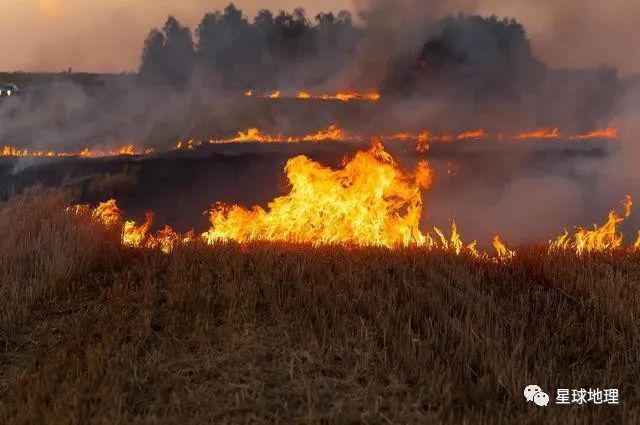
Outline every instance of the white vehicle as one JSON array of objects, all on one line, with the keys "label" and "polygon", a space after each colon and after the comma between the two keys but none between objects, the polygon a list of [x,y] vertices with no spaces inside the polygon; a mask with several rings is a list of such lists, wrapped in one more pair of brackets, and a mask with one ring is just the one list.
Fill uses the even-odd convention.
[{"label": "white vehicle", "polygon": [[16,96],[20,94],[20,91],[18,87],[14,84],[3,84],[1,85],[0,86],[0,97],[7,97]]}]

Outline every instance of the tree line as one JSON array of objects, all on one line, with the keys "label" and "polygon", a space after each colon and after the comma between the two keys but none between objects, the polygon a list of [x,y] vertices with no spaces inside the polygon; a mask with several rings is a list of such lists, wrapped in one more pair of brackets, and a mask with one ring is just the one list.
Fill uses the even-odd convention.
[{"label": "tree line", "polygon": [[232,3],[223,10],[205,14],[194,33],[174,17],[169,17],[162,29],[152,29],[145,41],[139,75],[144,81],[177,84],[184,83],[196,74],[216,81],[228,88],[274,88],[279,82],[299,78],[303,74],[306,82],[319,83],[345,64],[354,51],[363,30],[354,26],[351,14],[347,10],[336,13],[320,13],[310,20],[303,9],[299,8],[290,13],[282,11],[276,14],[266,9],[260,11],[251,23]]}]

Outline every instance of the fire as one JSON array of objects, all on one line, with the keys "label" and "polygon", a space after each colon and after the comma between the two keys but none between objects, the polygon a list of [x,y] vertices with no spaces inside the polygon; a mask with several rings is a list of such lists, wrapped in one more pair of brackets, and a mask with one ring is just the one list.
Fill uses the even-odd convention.
[{"label": "fire", "polygon": [[112,199],[105,202],[99,204],[99,205],[92,213],[93,218],[107,226],[112,226],[117,224],[121,221],[122,217],[122,213],[117,206],[115,201],[116,200]]},{"label": "fire", "polygon": [[[261,143],[287,143],[337,141],[361,141],[365,139],[364,135],[357,133],[347,132],[335,123],[324,129],[302,136],[284,136],[280,134],[269,134],[257,128],[251,128],[239,131],[235,137],[224,139],[213,139],[208,142],[214,144],[254,142]],[[150,155],[156,151],[152,148],[140,148],[131,143],[115,148],[103,148],[99,147],[87,148],[76,151],[56,151],[34,150],[12,146],[6,146],[0,147],[0,157],[75,157],[94,158],[116,156],[135,156]],[[492,137],[486,130],[482,129],[469,130],[456,134],[445,133],[437,134],[425,129],[419,133],[401,132],[388,135],[379,135],[375,137],[385,141],[417,141],[416,151],[421,152],[428,151],[431,143],[443,143],[485,140]],[[512,137],[501,134],[495,136],[498,140],[511,139],[519,140],[538,139],[559,139],[561,136],[558,128],[552,127],[518,134]],[[574,136],[569,136],[568,140],[609,139],[618,138],[618,129],[614,127],[609,127]],[[173,146],[173,150],[191,150],[202,145],[202,141],[191,139],[184,141],[179,141]],[[376,99],[375,94],[360,94],[354,99]],[[340,95],[317,95],[324,99],[336,98]],[[301,99],[308,95],[314,98],[310,93],[302,92],[297,94]],[[274,92],[269,96],[280,97],[280,92]],[[249,91],[244,95],[253,96],[253,92]],[[345,99],[353,99],[350,93]]]},{"label": "fire", "polygon": [[[108,227],[120,229],[123,246],[141,249],[157,249],[168,254],[177,247],[198,240],[210,245],[220,242],[231,241],[239,242],[264,241],[317,245],[372,246],[391,248],[421,247],[427,250],[439,250],[457,255],[468,255],[480,261],[508,261],[514,258],[516,251],[511,249],[496,235],[493,240],[494,256],[478,251],[476,241],[465,243],[454,220],[450,236],[434,226],[435,237],[429,232],[423,233],[419,227],[423,206],[422,190],[432,186],[433,172],[426,160],[420,162],[412,173],[404,172],[384,147],[381,139],[376,139],[370,148],[344,160],[341,169],[332,169],[301,155],[288,160],[285,170],[290,186],[289,193],[273,200],[264,208],[257,206],[246,208],[241,206],[216,203],[209,212],[210,228],[198,237],[192,232],[182,235],[167,226],[152,234],[153,213],[148,213],[142,225],[131,220],[123,222],[123,214],[114,200],[103,202],[93,209],[86,205],[77,205],[67,209],[72,213],[89,217],[94,221]],[[631,215],[633,202],[628,195],[622,203],[622,214],[611,211],[606,222],[589,229],[579,227],[573,235],[566,231],[549,243],[548,252],[569,251],[579,256],[588,253],[609,252],[623,247],[623,236],[618,229],[619,224]],[[640,250],[640,234],[632,249]]]},{"label": "fire", "polygon": [[493,241],[493,246],[496,252],[498,260],[508,260],[512,259],[515,255],[515,251],[508,249],[506,245],[502,242],[499,235],[495,235]]},{"label": "fire", "polygon": [[321,98],[326,99],[330,99],[330,100],[334,99],[339,100],[344,102],[353,101],[376,101],[380,100],[381,96],[378,92],[361,93],[351,92],[347,92],[345,93],[338,93],[334,96],[327,96],[325,95]]},{"label": "fire", "polygon": [[147,148],[141,149],[136,147],[132,144],[128,144],[120,147],[111,149],[97,148],[86,148],[76,151],[55,151],[33,150],[25,148],[21,149],[13,146],[5,146],[0,149],[0,156],[9,157],[84,157],[93,158],[115,156],[129,156],[148,155],[154,152],[154,148]]},{"label": "fire", "polygon": [[398,133],[388,136],[381,137],[386,140],[395,141],[417,140],[420,143],[428,143],[430,136],[430,132],[427,130],[423,130],[420,134],[408,133]]},{"label": "fire", "polygon": [[[292,96],[283,96],[281,91],[277,90],[269,94],[263,95],[258,95],[257,97],[269,99],[288,98],[303,100],[331,100],[344,102],[361,101],[367,101],[374,102],[381,99],[380,93],[376,91],[366,92],[361,93],[353,91],[333,93],[334,94],[313,94],[303,90],[298,92]],[[248,90],[244,95],[250,97],[254,96],[253,90]]]},{"label": "fire", "polygon": [[614,210],[610,211],[607,222],[600,226],[594,224],[591,230],[579,226],[572,237],[567,230],[550,243],[550,250],[575,250],[576,254],[581,255],[585,253],[602,252],[610,251],[620,248],[623,242],[623,236],[616,227],[631,215],[632,201],[631,196],[627,196],[622,204],[624,211],[624,217],[619,216]]},{"label": "fire", "polygon": [[[333,124],[326,128],[314,133],[308,134],[300,137],[294,136],[290,136],[286,137],[280,134],[267,134],[256,128],[251,128],[245,131],[239,131],[236,138],[212,140],[208,143],[215,144],[240,143],[252,142],[263,143],[294,143],[307,142],[336,141],[344,141],[353,140],[356,138],[346,134],[338,125]],[[182,144],[178,144],[176,149],[185,149],[186,147]]]},{"label": "fire", "polygon": [[613,127],[606,128],[600,129],[580,135],[572,136],[570,140],[579,140],[596,139],[600,138],[605,139],[615,139],[619,137],[619,133],[617,128]]},{"label": "fire", "polygon": [[197,140],[191,139],[190,140],[184,141],[180,141],[175,145],[174,149],[177,150],[192,150],[202,145],[202,142]]},{"label": "fire", "polygon": [[482,129],[475,129],[477,130],[472,130],[465,132],[462,133],[456,136],[456,140],[460,141],[469,140],[477,140],[484,139],[488,137],[488,135],[486,131]]},{"label": "fire", "polygon": [[149,212],[146,215],[145,221],[141,225],[137,225],[135,221],[125,221],[122,232],[122,243],[126,246],[137,248],[142,247],[144,242],[147,241],[153,218],[153,214]]},{"label": "fire", "polygon": [[472,243],[465,245],[459,232],[455,222],[453,220],[451,230],[451,237],[447,238],[443,232],[438,228],[434,226],[434,230],[439,239],[441,249],[445,251],[449,251],[458,255],[465,252],[476,258],[480,258],[481,254],[476,250],[477,241],[473,241]]},{"label": "fire", "polygon": [[403,173],[378,140],[368,151],[360,151],[339,170],[330,169],[303,156],[296,157],[288,161],[285,170],[291,186],[290,193],[269,203],[266,209],[257,206],[247,209],[237,205],[215,204],[210,213],[211,228],[201,236],[208,243],[231,240],[241,242],[260,240],[317,244],[337,244],[393,247],[425,244],[426,239],[419,229],[419,222],[422,211],[421,189],[431,181],[424,176],[431,171],[424,162],[416,172],[409,175]]},{"label": "fire", "polygon": [[311,141],[316,142],[326,140],[338,140],[342,141],[350,139],[350,138],[340,127],[335,124],[331,124],[328,128],[324,130],[320,130],[319,132],[302,137],[301,141]]},{"label": "fire", "polygon": [[340,92],[333,94],[314,94],[304,91],[300,91],[293,97],[302,100],[335,100],[344,102],[359,101],[378,101],[381,97],[380,93],[375,91],[362,93],[356,92]]},{"label": "fire", "polygon": [[181,235],[168,226],[166,226],[155,234],[150,233],[153,221],[153,213],[148,212],[143,223],[139,225],[134,221],[130,220],[123,222],[123,214],[117,205],[116,200],[112,199],[101,203],[93,209],[88,205],[73,205],[66,210],[76,215],[89,217],[94,221],[110,228],[121,228],[120,235],[122,245],[127,247],[153,249],[158,248],[163,252],[169,254],[179,243],[183,245],[192,242],[195,238],[193,231]]},{"label": "fire", "polygon": [[518,134],[514,137],[518,140],[535,139],[558,139],[560,136],[560,131],[556,126],[551,128],[542,128],[532,131]]},{"label": "fire", "polygon": [[243,132],[244,131],[239,131],[236,137],[231,139],[225,140],[211,140],[210,143],[214,144],[231,143],[254,142],[267,143],[271,143],[282,142],[286,139],[279,135],[270,135],[262,133],[259,129],[255,128],[251,128]]}]

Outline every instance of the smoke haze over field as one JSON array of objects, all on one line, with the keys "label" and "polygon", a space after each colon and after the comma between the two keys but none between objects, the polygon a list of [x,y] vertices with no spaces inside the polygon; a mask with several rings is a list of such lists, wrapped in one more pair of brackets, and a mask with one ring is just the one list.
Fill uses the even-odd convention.
[{"label": "smoke haze over field", "polygon": [[[579,140],[562,150],[498,137],[481,156],[465,152],[437,157],[433,149],[425,156],[439,166],[425,220],[445,228],[450,217],[481,240],[488,240],[493,232],[502,232],[510,241],[525,242],[551,236],[565,227],[600,220],[627,192],[640,200],[636,160],[640,99],[640,78],[624,74],[640,70],[633,18],[640,12],[640,5],[621,2],[551,0],[535,3],[519,0],[366,0],[322,2],[321,10],[308,0],[272,2],[236,1],[248,22],[236,13],[212,14],[199,29],[204,14],[225,8],[228,1],[109,1],[12,1],[6,9],[14,19],[0,27],[1,37],[22,41],[8,46],[1,65],[6,68],[61,70],[68,67],[100,71],[138,70],[144,41],[152,27],[160,28],[147,39],[143,65],[138,75],[99,76],[95,81],[78,83],[71,74],[58,74],[56,82],[28,87],[22,96],[0,103],[0,146],[74,151],[87,147],[116,147],[131,143],[165,152],[179,140],[225,138],[252,127],[274,134],[300,136],[337,124],[348,132],[367,135],[428,130],[452,133],[484,127],[493,136],[557,125],[568,136],[616,124],[624,141],[598,145],[583,157]],[[241,96],[249,88],[264,92],[278,88],[288,95],[302,89],[320,94],[345,89],[380,89],[383,98],[378,102],[345,103],[283,99],[273,100]],[[337,19],[315,23],[315,13],[349,7],[358,29]],[[204,182],[235,197],[238,188],[227,182],[228,177],[215,168]],[[246,168],[245,181],[263,183],[281,174],[271,163],[265,181],[265,168]],[[262,6],[274,13],[258,25],[250,24]],[[260,195],[275,188],[250,185]],[[288,147],[268,147],[284,157]],[[306,18],[293,7],[306,6]],[[459,168],[461,175],[449,174],[449,168]],[[457,16],[460,11],[481,16]],[[185,170],[170,170],[171,178]],[[279,7],[292,13],[279,15]]]},{"label": "smoke haze over field", "polygon": [[[185,0],[178,2],[167,0],[96,0],[89,2],[77,0],[9,0],[3,3],[3,20],[0,26],[0,39],[9,40],[20,39],[20,43],[6,43],[3,49],[2,70],[44,70],[57,71],[71,67],[75,69],[97,72],[131,70],[137,69],[143,39],[151,26],[160,26],[170,13],[192,28],[196,26],[205,12],[224,8],[228,1]],[[637,45],[637,18],[640,14],[640,3],[624,0],[611,0],[606,2],[598,0],[546,0],[535,2],[524,0],[456,0],[452,1],[382,0],[324,0],[319,8],[317,1],[305,0],[281,0],[264,3],[257,0],[237,0],[236,5],[252,19],[260,8],[291,10],[299,6],[304,7],[310,17],[321,11],[348,9],[355,11],[384,8],[394,18],[404,16],[403,23],[414,18],[423,18],[427,12],[431,17],[462,11],[469,13],[515,17],[527,27],[536,55],[553,66],[588,67],[604,64],[620,68],[624,72],[640,72],[640,49]],[[397,21],[389,21],[389,27],[398,30],[404,26]]]}]

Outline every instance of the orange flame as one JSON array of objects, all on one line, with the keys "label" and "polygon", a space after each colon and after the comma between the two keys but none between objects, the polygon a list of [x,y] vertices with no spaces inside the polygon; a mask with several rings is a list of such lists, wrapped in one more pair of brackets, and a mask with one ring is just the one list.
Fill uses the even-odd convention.
[{"label": "orange flame", "polygon": [[596,139],[600,138],[603,139],[613,139],[618,138],[618,129],[613,127],[608,128],[600,129],[580,135],[573,136],[569,139],[574,140],[579,140]]},{"label": "orange flame", "polygon": [[153,220],[153,213],[150,212],[146,214],[145,221],[139,226],[133,219],[122,223],[122,212],[118,207],[115,200],[113,199],[101,203],[92,210],[89,205],[75,205],[68,208],[67,210],[77,215],[88,216],[96,222],[108,227],[121,227],[120,238],[122,245],[134,248],[159,249],[163,252],[168,254],[177,246],[181,244],[184,245],[192,242],[195,238],[193,230],[182,236],[167,225],[154,235],[150,232]]},{"label": "orange flame", "polygon": [[623,235],[617,231],[617,226],[625,220],[631,214],[632,200],[628,194],[622,204],[625,211],[624,217],[618,216],[615,211],[610,211],[607,222],[601,226],[594,224],[592,231],[579,226],[572,237],[567,230],[550,243],[550,250],[575,250],[576,254],[581,255],[584,253],[605,252],[617,249],[621,247],[623,242]]},{"label": "orange flame", "polygon": [[180,141],[175,145],[174,149],[177,150],[192,150],[202,145],[202,143],[203,142],[192,139],[185,141]]},{"label": "orange flame", "polygon": [[22,149],[11,146],[5,146],[0,149],[0,156],[9,157],[88,157],[92,158],[114,156],[129,155],[127,156],[148,155],[154,152],[154,148],[147,148],[143,149],[137,148],[132,144],[128,144],[118,148],[109,149],[97,148],[85,148],[79,151],[50,151]]},{"label": "orange flame", "polygon": [[476,258],[482,257],[476,249],[477,241],[473,241],[472,243],[465,245],[459,232],[458,231],[455,221],[453,220],[451,230],[451,237],[447,238],[443,232],[438,228],[434,226],[434,230],[440,241],[440,246],[442,250],[452,252],[458,255],[465,252]]},{"label": "orange flame", "polygon": [[505,244],[500,239],[499,235],[495,235],[493,241],[493,246],[496,252],[497,258],[499,260],[508,260],[512,259],[515,255],[515,251],[509,250]]},{"label": "orange flame", "polygon": [[153,216],[149,211],[146,215],[145,222],[138,226],[135,221],[125,221],[122,232],[122,241],[124,245],[136,248],[141,248],[147,239],[152,224]]},{"label": "orange flame", "polygon": [[534,130],[534,131],[517,134],[515,137],[517,140],[534,139],[557,139],[561,136],[559,130],[556,126],[552,128],[542,128]]},{"label": "orange flame", "polygon": [[[327,128],[311,134],[305,135],[301,137],[296,137],[292,136],[286,137],[280,134],[267,134],[256,128],[251,128],[245,131],[240,131],[235,138],[212,140],[208,143],[215,144],[242,143],[250,142],[261,143],[291,143],[310,142],[333,141],[342,141],[355,140],[357,137],[347,135],[338,125],[332,124]],[[180,144],[176,145],[176,149],[185,149],[184,145]]]},{"label": "orange flame", "polygon": [[488,137],[488,135],[486,131],[482,129],[475,129],[477,130],[472,130],[464,132],[456,136],[456,140],[460,141],[469,140],[477,140],[484,139]]},{"label": "orange flame", "polygon": [[122,217],[122,213],[117,206],[115,200],[112,199],[105,202],[100,203],[99,205],[92,213],[93,218],[107,226],[112,226],[117,224],[121,221]]},{"label": "orange flame", "polygon": [[[290,143],[301,142],[342,141],[360,141],[365,139],[361,134],[353,133],[348,134],[336,124],[332,124],[327,128],[314,133],[302,136],[284,136],[280,134],[267,134],[256,128],[250,128],[244,131],[239,131],[235,137],[227,139],[209,140],[212,144],[253,142],[266,143],[276,143],[283,142]],[[126,155],[131,156],[149,155],[155,152],[153,148],[140,148],[131,143],[115,148],[107,148],[95,147],[74,151],[31,150],[27,148],[18,148],[14,146],[6,146],[0,147],[0,156],[9,157],[80,157],[93,158]],[[432,142],[439,142],[446,143],[456,141],[484,140],[492,136],[483,129],[474,129],[457,134],[434,134],[427,129],[419,133],[401,132],[389,135],[375,136],[385,141],[417,141],[416,151],[421,152],[427,152]],[[560,139],[560,131],[556,127],[539,129],[531,132],[521,133],[512,138],[519,140],[534,139]],[[618,128],[610,127],[568,137],[572,140],[603,139],[613,139],[618,137]],[[192,139],[178,142],[174,145],[173,150],[191,150],[202,145],[202,141]],[[304,99],[306,95],[314,96],[302,91],[298,96]],[[501,140],[506,138],[503,134],[499,134],[496,139]],[[279,92],[275,92],[269,96],[280,97]],[[318,95],[325,99],[335,95]],[[358,95],[366,100],[367,95]],[[245,95],[249,96],[254,94],[250,91]],[[375,100],[375,96],[371,94],[370,98]]]},{"label": "orange flame", "polygon": [[235,205],[215,204],[210,213],[211,228],[201,236],[210,244],[220,240],[232,240],[242,242],[257,240],[281,241],[298,243],[363,245],[392,247],[424,244],[426,239],[418,227],[422,209],[421,185],[429,184],[431,180],[424,176],[429,166],[422,164],[414,175],[405,175],[378,140],[368,151],[359,152],[339,170],[333,170],[302,156],[295,157],[287,163],[285,170],[292,187],[289,194],[271,201],[266,210],[258,206],[248,209]]},{"label": "orange flame", "polygon": [[[257,97],[268,99],[289,98],[303,100],[330,100],[346,102],[359,101],[377,101],[381,99],[380,93],[376,91],[366,92],[361,93],[352,91],[346,92],[340,92],[332,94],[313,94],[303,90],[298,92],[292,96],[284,96],[279,89],[269,94],[263,95],[258,95]],[[249,97],[254,96],[253,90],[249,90],[243,94]]]},{"label": "orange flame", "polygon": [[378,92],[369,92],[365,93],[351,92],[341,92],[334,94],[312,94],[305,91],[301,91],[296,94],[295,98],[305,100],[313,99],[316,100],[338,100],[343,102],[358,101],[376,101],[380,100],[381,96]]},{"label": "orange flame", "polygon": [[[517,251],[509,249],[497,234],[493,240],[495,258],[477,251],[476,242],[465,244],[454,220],[451,227],[451,236],[446,236],[439,228],[434,228],[436,237],[420,232],[419,225],[423,206],[422,191],[432,185],[433,173],[427,162],[420,162],[413,173],[403,172],[378,138],[369,150],[357,152],[351,159],[345,159],[341,169],[332,169],[302,156],[290,159],[284,169],[291,186],[289,194],[275,199],[264,208],[258,206],[248,209],[237,205],[215,204],[210,211],[210,228],[198,238],[211,245],[218,241],[271,241],[291,243],[356,245],[394,248],[412,246],[438,249],[458,255],[467,254],[480,260],[508,261],[515,257]],[[100,204],[93,210],[88,205],[77,205],[68,209],[76,214],[89,216],[95,221],[109,227],[118,226],[121,230],[121,243],[126,246],[143,249],[158,249],[166,253],[197,239],[192,231],[183,236],[167,226],[155,234],[151,233],[153,215],[148,213],[144,222],[139,225],[134,221],[123,222],[122,215],[114,199]],[[566,231],[549,244],[549,251],[569,250],[579,255],[591,252],[604,252],[620,248],[624,238],[616,227],[632,213],[632,199],[628,195],[622,203],[624,218],[611,211],[607,222],[603,226],[594,225],[593,230],[578,228],[573,236]],[[640,249],[640,232],[633,248]]]}]

